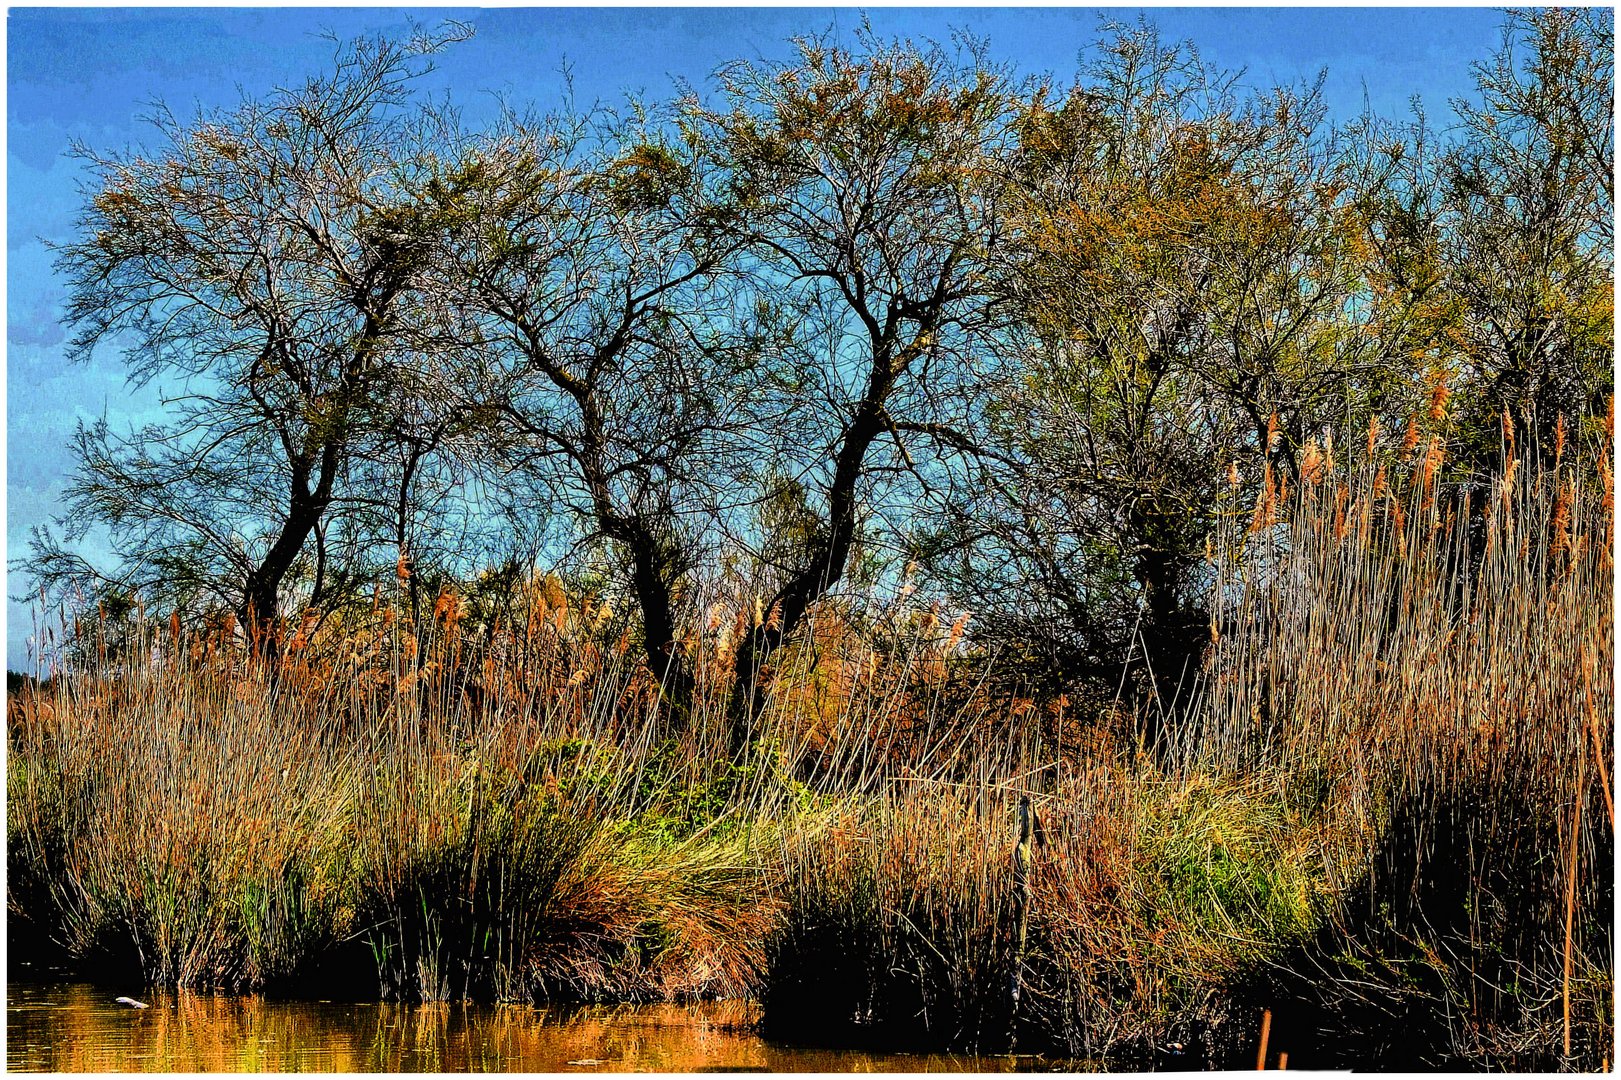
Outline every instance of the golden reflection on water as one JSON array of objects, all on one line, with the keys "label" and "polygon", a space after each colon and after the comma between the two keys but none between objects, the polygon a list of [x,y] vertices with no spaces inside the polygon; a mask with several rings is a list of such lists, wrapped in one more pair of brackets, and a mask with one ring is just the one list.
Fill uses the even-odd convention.
[{"label": "golden reflection on water", "polygon": [[151,1007],[140,1011],[114,1003],[116,992],[78,983],[13,983],[7,986],[7,1070],[70,1072],[90,1071],[567,1072],[758,1070],[775,1071],[994,1071],[1058,1065],[1025,1059],[932,1055],[882,1055],[785,1047],[767,1043],[753,1033],[754,1005],[737,1001],[694,1005],[604,1006],[565,1010],[516,1006],[408,1005],[299,1002],[181,993],[145,996]]}]

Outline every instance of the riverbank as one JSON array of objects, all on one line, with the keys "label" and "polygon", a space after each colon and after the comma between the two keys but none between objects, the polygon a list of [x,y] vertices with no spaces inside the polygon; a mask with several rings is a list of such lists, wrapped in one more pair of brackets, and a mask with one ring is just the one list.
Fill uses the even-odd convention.
[{"label": "riverbank", "polygon": [[125,647],[8,701],[8,907],[87,970],[148,985],[292,994],[346,984],[392,1002],[758,1001],[763,1033],[796,1043],[1084,1058],[1116,1068],[1253,1064],[1269,1009],[1268,1062],[1287,1051],[1291,1066],[1596,1068],[1609,1058],[1613,1029],[1612,628],[1608,504],[1541,480],[1498,492],[1480,524],[1436,498],[1421,462],[1397,503],[1380,473],[1297,491],[1270,522],[1235,518],[1213,565],[1212,647],[1190,706],[1128,717],[1102,703],[996,695],[959,648],[961,634],[893,601],[888,609],[829,608],[803,644],[783,655],[745,749],[734,751],[725,686],[729,617],[714,617],[691,637],[695,698],[674,710],[611,633],[599,598],[568,596],[547,580],[518,595],[525,623],[473,633],[448,593],[430,627],[406,628],[383,607],[372,623],[289,643],[274,673],[217,636],[147,626]]}]

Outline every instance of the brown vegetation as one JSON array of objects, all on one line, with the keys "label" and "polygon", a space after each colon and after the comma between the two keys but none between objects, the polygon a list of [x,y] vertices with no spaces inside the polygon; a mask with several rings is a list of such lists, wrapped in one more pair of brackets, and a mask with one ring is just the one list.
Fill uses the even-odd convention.
[{"label": "brown vegetation", "polygon": [[[688,636],[689,666],[713,691],[677,724],[601,603],[542,578],[512,597],[523,623],[471,627],[455,594],[440,598],[433,627],[412,627],[383,604],[368,625],[293,632],[275,678],[238,637],[138,628],[135,647],[12,700],[9,791],[11,905],[80,957],[125,957],[150,981],[193,986],[285,987],[337,954],[365,962],[384,996],[417,999],[651,998],[759,994],[767,1030],[791,1039],[991,1049],[1010,1045],[1109,1061],[1232,1060],[1265,1002],[1279,1015],[1273,1041],[1297,1062],[1542,1065],[1601,1056],[1611,1029],[1612,635],[1609,490],[1589,490],[1573,467],[1516,466],[1484,493],[1439,485],[1436,439],[1321,468],[1255,506],[1231,505],[1212,551],[1212,645],[1195,695],[1132,726],[1095,715],[1084,742],[1056,740],[1058,706],[956,688],[961,634],[905,606],[826,607],[821,634],[787,650],[747,757],[728,757],[729,651],[752,612],[714,618]],[[1025,941],[1015,935],[1015,806],[1029,796],[1036,819]],[[1379,1042],[1399,1018],[1401,1042]]]}]

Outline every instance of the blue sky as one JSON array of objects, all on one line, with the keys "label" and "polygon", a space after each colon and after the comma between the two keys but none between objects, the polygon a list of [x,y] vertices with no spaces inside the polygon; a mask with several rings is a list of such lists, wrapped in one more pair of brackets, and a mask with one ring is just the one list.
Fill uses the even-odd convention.
[{"label": "blue sky", "polygon": [[[82,172],[67,150],[77,140],[104,151],[137,145],[151,136],[140,118],[159,100],[184,117],[198,108],[227,105],[324,69],[332,53],[322,31],[344,38],[454,18],[474,25],[477,36],[443,56],[428,86],[448,92],[474,118],[499,95],[545,108],[558,103],[568,66],[578,101],[618,101],[629,90],[663,96],[679,78],[702,88],[713,69],[732,59],[785,57],[794,34],[829,30],[847,40],[862,15],[857,8],[758,8],[232,9],[11,8],[7,28],[7,156],[6,557],[24,554],[29,530],[59,515],[68,459],[65,449],[76,420],[107,416],[116,428],[150,416],[158,393],[130,391],[112,349],[71,368],[63,359],[65,333],[56,320],[64,294],[44,242],[71,238]],[[1470,62],[1488,57],[1498,43],[1501,14],[1491,8],[1312,9],[1170,8],[1145,10],[1169,38],[1192,40],[1213,66],[1244,70],[1254,86],[1307,81],[1326,68],[1325,96],[1333,118],[1344,120],[1360,111],[1365,91],[1375,111],[1396,116],[1418,95],[1435,123],[1446,122],[1448,99],[1471,93]],[[988,40],[993,58],[1066,83],[1103,18],[1133,20],[1143,8],[878,8],[867,12],[879,35],[947,40],[958,27]],[[7,666],[23,667],[31,621],[26,605],[7,601]],[[14,573],[6,580],[8,596],[30,587]]]}]

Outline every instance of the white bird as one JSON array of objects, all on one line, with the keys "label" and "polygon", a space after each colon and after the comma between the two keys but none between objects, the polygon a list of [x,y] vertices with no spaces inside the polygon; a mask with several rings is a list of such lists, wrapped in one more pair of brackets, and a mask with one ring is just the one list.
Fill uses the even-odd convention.
[{"label": "white bird", "polygon": [[116,997],[114,1002],[136,1009],[145,1009],[149,1008],[149,1004],[124,996]]}]

